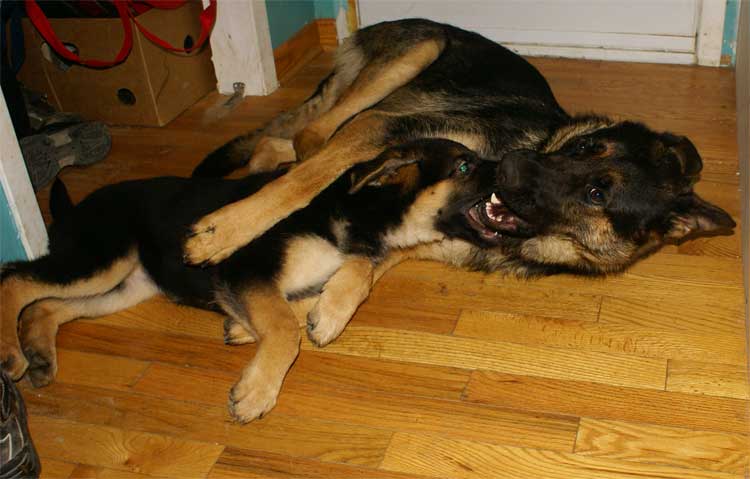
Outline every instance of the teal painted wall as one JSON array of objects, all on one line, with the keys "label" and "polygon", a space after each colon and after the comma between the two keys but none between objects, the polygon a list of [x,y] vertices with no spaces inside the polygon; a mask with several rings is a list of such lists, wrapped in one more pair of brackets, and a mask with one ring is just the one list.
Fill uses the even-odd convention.
[{"label": "teal painted wall", "polygon": [[336,18],[340,7],[346,8],[347,2],[343,0],[266,0],[272,46],[274,49],[290,38],[312,20],[320,18]]},{"label": "teal painted wall", "polygon": [[27,259],[26,254],[19,236],[18,230],[12,217],[5,193],[2,187],[0,187],[0,263],[4,263],[10,261]]},{"label": "teal painted wall", "polygon": [[722,56],[731,56],[731,65],[735,65],[737,35],[738,27],[740,0],[727,0],[724,27],[723,33]]}]

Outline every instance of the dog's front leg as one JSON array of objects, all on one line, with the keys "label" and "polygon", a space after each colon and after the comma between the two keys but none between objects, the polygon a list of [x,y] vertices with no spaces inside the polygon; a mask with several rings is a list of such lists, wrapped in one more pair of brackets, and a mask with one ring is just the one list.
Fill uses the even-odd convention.
[{"label": "dog's front leg", "polygon": [[320,152],[264,187],[249,197],[228,205],[204,217],[192,226],[192,231],[185,244],[185,260],[193,264],[210,263],[215,265],[295,211],[308,205],[313,198],[333,182],[351,166],[371,159],[378,155],[384,147],[381,143],[385,133],[387,115],[373,112],[364,112],[340,130]]},{"label": "dog's front leg", "polygon": [[311,341],[319,347],[326,345],[339,336],[359,306],[369,295],[373,282],[373,275],[374,265],[369,258],[355,256],[347,259],[326,284],[317,302],[307,317],[307,334]]},{"label": "dog's front leg", "polygon": [[255,357],[244,370],[240,379],[231,390],[229,398],[229,410],[233,418],[240,423],[245,423],[261,417],[274,407],[281,387],[286,374],[298,355],[300,338],[299,329],[295,316],[280,291],[273,287],[253,288],[241,294],[238,300],[245,306],[252,330],[258,335],[258,347]]}]

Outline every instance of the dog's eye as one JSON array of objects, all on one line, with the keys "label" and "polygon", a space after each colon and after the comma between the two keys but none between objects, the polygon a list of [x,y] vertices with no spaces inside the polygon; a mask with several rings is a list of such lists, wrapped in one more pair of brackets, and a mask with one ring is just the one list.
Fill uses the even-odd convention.
[{"label": "dog's eye", "polygon": [[605,197],[604,192],[600,189],[595,187],[591,187],[588,192],[587,196],[590,203],[596,205],[601,205],[605,202]]},{"label": "dog's eye", "polygon": [[581,154],[586,153],[592,149],[594,144],[593,140],[589,138],[583,138],[576,143],[575,148],[576,152]]},{"label": "dog's eye", "polygon": [[469,174],[473,169],[473,165],[470,161],[466,160],[460,160],[457,165],[455,170],[457,174],[461,176],[465,176]]}]

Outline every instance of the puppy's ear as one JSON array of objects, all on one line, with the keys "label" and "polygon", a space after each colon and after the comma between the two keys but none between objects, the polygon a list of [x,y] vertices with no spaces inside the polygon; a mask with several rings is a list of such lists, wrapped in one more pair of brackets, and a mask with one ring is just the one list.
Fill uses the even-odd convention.
[{"label": "puppy's ear", "polygon": [[385,151],[374,159],[361,164],[354,168],[350,174],[351,186],[349,190],[349,194],[355,194],[367,185],[376,186],[398,182],[398,177],[404,171],[400,171],[405,165],[413,165],[414,171],[410,171],[410,173],[418,174],[418,169],[416,163],[420,160],[418,156],[401,150],[397,148],[392,148]]},{"label": "puppy's ear", "polygon": [[679,170],[682,175],[693,178],[698,176],[701,171],[703,166],[701,157],[694,145],[687,137],[674,135],[669,133],[664,133],[661,137],[664,148],[661,153],[661,157],[660,161],[665,164],[674,164]]},{"label": "puppy's ear", "polygon": [[692,192],[678,199],[676,205],[671,214],[667,231],[664,238],[674,241],[679,241],[689,236],[710,235],[723,232],[729,233],[737,225],[730,215],[722,209],[702,199]]}]

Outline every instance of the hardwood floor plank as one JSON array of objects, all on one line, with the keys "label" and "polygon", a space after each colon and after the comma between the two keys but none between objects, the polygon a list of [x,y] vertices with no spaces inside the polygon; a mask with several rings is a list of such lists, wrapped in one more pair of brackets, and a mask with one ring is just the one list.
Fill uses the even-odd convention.
[{"label": "hardwood floor plank", "polygon": [[708,363],[684,360],[673,360],[668,363],[668,373],[666,390],[698,394],[744,399],[750,399],[747,369],[744,364],[724,364]]},{"label": "hardwood floor plank", "polygon": [[[475,272],[459,270],[452,267],[432,262],[420,261],[407,261],[385,275],[373,290],[368,301],[390,307],[407,306],[413,310],[457,314],[463,309],[495,310],[555,317],[597,320],[600,298],[593,295],[583,295],[569,289],[524,287],[528,285],[534,285],[535,281],[523,281]],[[408,290],[408,300],[403,299]]]},{"label": "hardwood floor plank", "polygon": [[[303,351],[288,374],[284,384],[306,383],[331,388],[353,388],[390,393],[448,399],[460,399],[469,378],[470,371],[453,368],[444,368],[400,362],[376,361],[370,359],[309,351]],[[212,404],[223,404],[223,397],[238,378],[237,373],[197,368],[186,368],[174,365],[154,364],[140,379],[134,390],[181,400],[187,400]],[[200,384],[201,388],[196,390],[190,388],[191,384]]]},{"label": "hardwood floor plank", "polygon": [[580,424],[574,453],[581,455],[679,467],[700,469],[727,473],[742,476],[748,465],[748,451],[750,451],[750,441],[747,435],[692,430],[646,424],[636,424],[617,421],[605,421],[586,418],[582,418]]},{"label": "hardwood floor plank", "polygon": [[597,458],[561,452],[493,445],[448,438],[398,433],[394,437],[380,468],[387,470],[416,473],[438,478],[482,479],[490,477],[501,479],[535,478],[556,479],[631,479],[635,478],[666,479],[740,479],[740,475],[704,471],[653,464],[646,464]]},{"label": "hardwood floor plank", "polygon": [[577,381],[566,381],[478,371],[473,373],[465,395],[465,400],[473,402],[554,414],[565,414],[573,416],[647,423],[703,430],[720,431],[744,434],[748,432],[749,408],[748,401],[730,398],[722,398],[667,391],[660,391],[610,386]]},{"label": "hardwood floor plank", "polygon": [[282,391],[275,411],[282,414],[296,416],[305,421],[311,417],[316,419],[345,422],[362,426],[385,428],[392,431],[405,431],[447,435],[452,437],[496,443],[548,448],[553,450],[572,451],[572,437],[577,429],[577,418],[542,414],[528,414],[519,410],[504,410],[456,401],[450,401],[379,393],[367,391],[326,389],[310,384],[294,384]]},{"label": "hardwood floor plank", "polygon": [[133,472],[140,472],[157,476],[204,477],[216,461],[225,446],[155,434],[129,431],[113,427],[97,425],[87,425],[43,416],[33,415],[29,420],[29,427],[39,453],[44,456],[53,456],[63,461],[103,467]]},{"label": "hardwood floor plank", "polygon": [[[326,347],[324,351],[356,356],[404,361],[441,366],[460,364],[467,369],[480,369],[561,379],[582,379],[609,384],[663,389],[666,376],[666,360],[613,355],[594,352],[569,350],[468,338],[452,337],[408,331],[397,331],[377,328],[349,327],[337,340]],[[303,348],[312,348],[307,343],[303,342]]]},{"label": "hardwood floor plank", "polygon": [[67,479],[71,477],[71,473],[76,469],[76,464],[60,461],[51,457],[40,456],[40,459],[42,467],[40,479]]},{"label": "hardwood floor plank", "polygon": [[[293,372],[285,383],[273,413],[269,415],[268,420],[279,414],[299,417],[298,421],[303,424],[310,420],[332,421],[396,431],[404,428],[431,431],[451,431],[455,434],[472,438],[481,437],[490,441],[510,441],[514,444],[547,444],[547,447],[570,451],[577,424],[577,419],[554,416],[527,416],[522,413],[468,405],[458,402],[399,394],[390,394],[367,389],[346,389],[333,382],[319,383],[309,382],[302,375],[295,377]],[[178,397],[192,401],[223,405],[226,392],[234,379],[220,373],[154,365],[136,387],[139,392],[170,399]],[[184,391],[190,384],[204,385],[194,394]]]},{"label": "hardwood floor plank", "polygon": [[86,465],[80,465],[75,468],[69,479],[149,479],[157,476],[142,474],[134,472],[112,469],[102,467]]},{"label": "hardwood floor plank", "polygon": [[392,435],[391,431],[308,417],[303,421],[296,417],[274,412],[263,419],[246,425],[235,424],[229,417],[226,405],[226,391],[218,397],[223,403],[218,407],[208,404],[174,400],[163,396],[154,396],[58,383],[26,395],[30,416],[47,418],[88,427],[92,425],[107,425],[126,431],[136,431],[189,440],[225,445],[243,449],[282,454],[292,457],[305,457],[324,461],[369,466],[374,466],[379,463]]},{"label": "hardwood floor plank", "polygon": [[417,479],[422,476],[357,467],[341,464],[325,463],[303,458],[290,458],[282,455],[242,450],[228,447],[223,453],[209,474],[209,479],[264,479],[268,478],[321,479]]},{"label": "hardwood floor plank", "polygon": [[666,330],[657,330],[628,325],[597,323],[494,312],[470,311],[466,310],[460,314],[454,334],[458,336],[505,341],[523,344],[615,353],[666,359],[690,359],[740,365],[744,365],[746,360],[745,341],[740,335],[712,335]]},{"label": "hardwood floor plank", "polygon": [[745,325],[744,320],[744,306],[737,294],[703,294],[698,296],[678,295],[645,301],[642,300],[604,297],[599,317],[602,324],[617,324],[654,329],[666,329],[694,334],[744,336]]},{"label": "hardwood floor plank", "polygon": [[136,382],[149,366],[149,362],[104,354],[94,354],[64,349],[58,349],[58,372],[55,380],[72,384],[85,385],[99,387],[103,385],[108,388],[127,390]]}]

